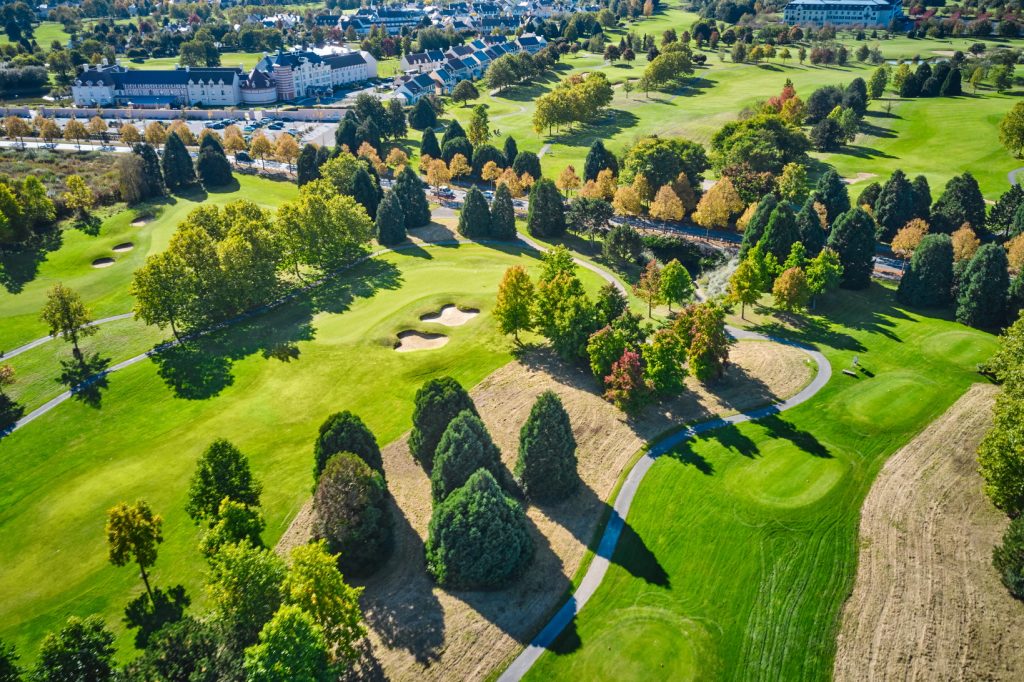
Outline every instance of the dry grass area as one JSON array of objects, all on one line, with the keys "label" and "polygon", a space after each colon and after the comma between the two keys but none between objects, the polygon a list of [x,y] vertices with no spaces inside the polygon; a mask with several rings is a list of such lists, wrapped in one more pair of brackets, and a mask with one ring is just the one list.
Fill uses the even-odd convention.
[{"label": "dry grass area", "polygon": [[975,459],[976,446],[993,421],[991,411],[997,388],[980,384],[973,387],[941,417],[887,462],[865,499],[861,522],[861,550],[855,588],[844,610],[835,665],[836,680],[1024,680],[1024,651],[1018,638],[1024,629],[1024,605],[1009,596],[991,565],[991,553],[1008,522],[985,498]]},{"label": "dry grass area", "polygon": [[[707,389],[690,378],[687,396],[630,420],[599,396],[597,383],[587,370],[567,367],[545,351],[531,351],[491,375],[472,391],[473,398],[510,471],[517,455],[518,433],[539,393],[551,389],[560,396],[569,413],[578,445],[579,470],[584,484],[574,497],[554,507],[529,506],[528,513],[537,549],[535,559],[526,575],[508,589],[492,592],[447,591],[436,588],[425,571],[423,546],[431,512],[430,485],[425,471],[411,459],[404,437],[383,450],[386,477],[396,505],[396,546],[394,556],[381,571],[366,583],[362,603],[371,632],[359,673],[366,678],[459,680],[482,679],[529,640],[568,588],[601,519],[608,496],[627,461],[645,443],[675,425],[728,414],[795,394],[811,379],[813,370],[805,354],[797,349],[768,342],[744,341],[735,345],[726,378]],[[307,504],[278,546],[280,552],[308,538],[311,512]]]}]

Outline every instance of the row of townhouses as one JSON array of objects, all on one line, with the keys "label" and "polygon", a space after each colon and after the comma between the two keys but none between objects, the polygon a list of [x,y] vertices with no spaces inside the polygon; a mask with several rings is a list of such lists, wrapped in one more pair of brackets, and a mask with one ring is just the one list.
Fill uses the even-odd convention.
[{"label": "row of townhouses", "polygon": [[543,37],[531,34],[524,34],[514,41],[502,36],[487,36],[460,46],[454,46],[445,51],[433,50],[425,52],[408,54],[402,57],[400,66],[404,73],[396,79],[395,93],[411,104],[430,94],[450,94],[459,81],[480,79],[492,61],[504,55],[522,52],[534,54],[548,45]]},{"label": "row of townhouses", "polygon": [[294,50],[265,56],[248,74],[242,68],[220,67],[179,67],[173,70],[129,70],[117,64],[88,67],[78,75],[72,87],[72,96],[76,106],[128,105],[147,108],[152,107],[264,105],[325,94],[342,85],[376,79],[378,71],[376,59],[368,52],[338,49],[331,51]]}]

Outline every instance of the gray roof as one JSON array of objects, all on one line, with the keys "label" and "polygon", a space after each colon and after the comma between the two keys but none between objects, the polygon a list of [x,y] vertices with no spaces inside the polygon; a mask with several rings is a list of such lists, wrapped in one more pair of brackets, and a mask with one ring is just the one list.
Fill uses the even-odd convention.
[{"label": "gray roof", "polygon": [[366,64],[366,60],[360,52],[351,52],[347,53],[326,55],[321,60],[326,63],[333,69],[335,69]]}]

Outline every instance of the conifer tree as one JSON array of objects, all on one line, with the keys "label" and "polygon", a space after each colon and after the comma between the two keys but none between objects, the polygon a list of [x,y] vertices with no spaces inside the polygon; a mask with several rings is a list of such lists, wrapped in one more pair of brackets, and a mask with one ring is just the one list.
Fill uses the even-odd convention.
[{"label": "conifer tree", "polygon": [[827,236],[821,225],[818,214],[814,207],[814,196],[806,200],[796,217],[796,222],[801,241],[805,246],[808,256],[815,257],[824,248]]},{"label": "conifer tree", "polygon": [[491,233],[491,216],[487,202],[483,195],[474,185],[467,193],[460,213],[457,227],[458,233],[464,237],[472,239],[480,239],[489,237]]},{"label": "conifer tree", "polygon": [[136,143],[133,147],[133,153],[139,156],[143,162],[143,198],[162,197],[166,192],[160,159],[151,145],[147,143]]},{"label": "conifer tree", "polygon": [[564,214],[565,209],[562,195],[558,191],[553,181],[544,177],[535,182],[530,191],[527,219],[527,227],[530,234],[539,237],[558,237],[564,234],[566,227]]},{"label": "conifer tree", "polygon": [[527,498],[534,502],[549,503],[564,500],[576,490],[579,484],[579,476],[577,470],[576,443],[571,427],[569,416],[557,395],[549,390],[538,397],[520,431],[519,454],[514,473]]},{"label": "conifer tree", "polygon": [[383,473],[383,463],[380,449],[373,434],[358,415],[346,410],[329,416],[321,425],[314,446],[314,480],[318,479],[328,460],[333,456],[341,452],[348,452],[356,455],[376,471]]},{"label": "conifer tree", "polygon": [[413,426],[409,439],[409,446],[413,457],[429,471],[433,465],[433,458],[439,442],[448,425],[461,411],[468,410],[477,415],[474,403],[463,387],[452,377],[440,377],[428,381],[418,390],[414,399]]},{"label": "conifer tree", "polygon": [[739,254],[740,259],[744,258],[749,250],[761,240],[772,213],[779,203],[773,194],[765,194],[759,202],[744,231]]},{"label": "conifer tree", "polygon": [[219,187],[231,183],[232,179],[231,166],[220,143],[214,135],[207,135],[201,141],[196,164],[196,172],[200,181],[204,187]]},{"label": "conifer tree", "polygon": [[300,187],[320,177],[319,166],[317,162],[318,152],[317,146],[308,142],[302,148],[296,166],[297,183]]},{"label": "conifer tree", "polygon": [[915,206],[913,189],[902,170],[897,169],[883,186],[874,205],[874,215],[878,224],[877,237],[880,241],[889,242],[897,232],[915,217]]},{"label": "conifer tree", "polygon": [[836,171],[831,168],[820,177],[815,189],[817,200],[825,206],[828,224],[832,225],[839,215],[850,210],[850,203],[847,185],[842,180]]},{"label": "conifer tree", "polygon": [[431,477],[431,490],[434,503],[439,503],[455,490],[463,486],[472,474],[481,469],[486,469],[498,482],[505,478],[500,452],[494,443],[483,422],[475,413],[469,410],[463,410],[448,425],[441,437],[434,455]]},{"label": "conifer tree", "polygon": [[405,214],[398,196],[393,190],[385,193],[384,197],[378,207],[375,223],[378,241],[385,246],[392,246],[406,240]]},{"label": "conifer tree", "polygon": [[164,181],[168,189],[174,191],[194,184],[196,179],[191,158],[184,144],[177,135],[172,133],[167,138],[164,148],[162,166]]},{"label": "conifer tree", "polygon": [[433,159],[437,159],[441,157],[441,149],[434,131],[432,128],[427,128],[424,132],[421,139],[420,150],[421,158],[427,156]]},{"label": "conifer tree", "polygon": [[431,220],[429,205],[423,183],[410,166],[406,166],[395,181],[392,190],[400,201],[405,218],[405,226],[407,230],[429,224]]},{"label": "conifer tree", "polygon": [[764,252],[773,254],[779,262],[783,261],[791,251],[793,244],[800,241],[800,234],[796,224],[796,218],[788,204],[782,203],[775,208],[771,214],[763,236],[759,242]]},{"label": "conifer tree", "polygon": [[494,239],[506,241],[514,241],[517,237],[516,222],[513,200],[509,188],[504,184],[500,184],[495,191],[490,210],[490,236]]},{"label": "conifer tree", "polygon": [[940,234],[925,236],[914,251],[909,267],[901,279],[897,294],[899,300],[909,305],[921,307],[939,307],[948,305],[951,301],[954,257],[952,241],[948,235]]},{"label": "conifer tree", "polygon": [[874,221],[863,209],[855,208],[842,213],[832,225],[827,246],[837,252],[843,267],[842,287],[850,289],[863,289],[869,287],[873,266],[873,260],[876,243],[874,232]]},{"label": "conifer tree", "polygon": [[981,328],[995,328],[1005,323],[1006,319],[1008,293],[1010,284],[1006,251],[997,244],[989,243],[980,247],[965,269],[960,281],[956,314],[957,320],[966,325]]},{"label": "conifer tree", "polygon": [[605,169],[611,170],[613,174],[618,175],[618,163],[616,157],[611,153],[606,150],[602,141],[599,138],[592,143],[585,160],[583,181],[595,181],[599,172]]}]

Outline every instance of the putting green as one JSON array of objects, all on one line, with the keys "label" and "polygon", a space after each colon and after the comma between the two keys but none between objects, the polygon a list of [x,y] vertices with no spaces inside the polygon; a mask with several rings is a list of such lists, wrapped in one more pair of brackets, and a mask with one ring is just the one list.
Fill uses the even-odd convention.
[{"label": "putting green", "polygon": [[920,347],[921,351],[936,358],[944,358],[963,365],[968,365],[982,362],[989,357],[996,348],[997,343],[993,337],[981,337],[975,333],[964,331],[948,331],[924,339]]},{"label": "putting green", "polygon": [[[795,446],[788,440],[779,439],[762,445],[757,457],[729,468],[725,477],[726,488],[734,495],[767,507],[791,509],[813,504],[828,495],[847,474],[849,466],[845,458],[838,458],[833,454],[826,457],[808,453]],[[832,454],[836,447],[826,442],[825,446]]]},{"label": "putting green", "polygon": [[923,373],[910,371],[895,371],[871,377],[861,374],[858,379],[848,378],[852,384],[836,396],[832,409],[845,422],[856,428],[871,432],[882,431],[902,431],[919,424],[921,416],[931,411],[940,386]]}]

